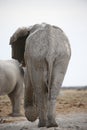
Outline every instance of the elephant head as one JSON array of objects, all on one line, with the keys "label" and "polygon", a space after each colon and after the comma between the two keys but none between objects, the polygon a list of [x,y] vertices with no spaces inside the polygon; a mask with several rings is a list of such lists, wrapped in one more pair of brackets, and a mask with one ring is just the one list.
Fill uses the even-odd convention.
[{"label": "elephant head", "polygon": [[35,26],[31,26],[28,28],[24,27],[22,28],[18,28],[15,32],[11,37],[10,39],[10,43],[9,44],[11,45],[12,49],[12,57],[13,59],[17,59],[24,67],[25,65],[24,54],[26,41],[27,37],[31,34],[37,30],[37,28],[40,28],[40,25],[38,24],[33,25]]}]

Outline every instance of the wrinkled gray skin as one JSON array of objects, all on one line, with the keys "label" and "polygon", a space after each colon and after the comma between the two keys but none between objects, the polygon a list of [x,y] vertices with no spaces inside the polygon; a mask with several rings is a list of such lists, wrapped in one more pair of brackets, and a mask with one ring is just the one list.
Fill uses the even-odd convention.
[{"label": "wrinkled gray skin", "polygon": [[[58,126],[55,120],[56,100],[58,95],[67,69],[71,54],[71,51],[68,39],[67,38],[63,31],[59,28],[48,24],[38,24],[38,25],[31,26],[29,34],[25,41],[25,48],[24,57],[26,66],[25,77],[25,107],[25,115],[29,121],[35,121],[39,116],[39,122],[38,126],[41,127],[45,127],[43,126],[50,127],[56,127]],[[10,44],[12,45],[13,44],[12,42],[16,41],[20,34],[24,33],[23,32],[23,29],[19,29],[21,30],[17,30],[13,35],[10,40]],[[14,53],[12,49],[13,58],[18,58],[14,56],[15,51]],[[27,29],[28,30],[29,32],[29,29]]]},{"label": "wrinkled gray skin", "polygon": [[9,115],[14,116],[19,116],[21,115],[20,110],[21,96],[23,89],[23,74],[22,70],[23,71],[21,67],[19,65],[18,61],[14,60],[0,60],[0,96],[3,95],[8,95],[11,101],[12,105],[12,113]]}]

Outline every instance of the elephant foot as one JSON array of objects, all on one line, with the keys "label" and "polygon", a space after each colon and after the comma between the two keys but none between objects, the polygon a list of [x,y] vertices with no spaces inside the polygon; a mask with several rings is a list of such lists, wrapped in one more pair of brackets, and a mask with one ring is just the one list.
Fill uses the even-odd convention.
[{"label": "elephant foot", "polygon": [[21,113],[10,113],[9,116],[16,117],[23,116]]},{"label": "elephant foot", "polygon": [[32,122],[33,122],[37,119],[38,115],[37,109],[32,106],[29,106],[29,107],[25,109],[25,115],[28,120]]},{"label": "elephant foot", "polygon": [[51,122],[52,123],[47,123],[46,126],[47,128],[54,127],[58,127],[58,125],[55,121],[55,123]]},{"label": "elephant foot", "polygon": [[45,127],[46,125],[46,120],[41,120],[43,121],[39,121],[38,126],[39,127]]},{"label": "elephant foot", "polygon": [[46,126],[47,128],[52,127],[58,127],[58,125],[55,120],[55,119],[51,117],[49,118],[48,119],[48,120],[46,124]]}]

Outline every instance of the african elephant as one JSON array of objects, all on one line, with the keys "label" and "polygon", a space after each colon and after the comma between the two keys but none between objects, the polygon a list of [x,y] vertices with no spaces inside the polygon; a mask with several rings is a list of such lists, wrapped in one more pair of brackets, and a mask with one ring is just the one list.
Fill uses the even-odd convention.
[{"label": "african elephant", "polygon": [[23,90],[24,78],[23,70],[20,66],[18,62],[19,61],[13,60],[0,60],[0,96],[3,95],[8,95],[9,99],[10,98],[12,106],[12,113],[9,115],[14,116],[20,116],[21,114],[20,109],[21,99],[21,95]]},{"label": "african elephant", "polygon": [[41,127],[45,127],[43,126],[50,127],[54,127],[58,126],[55,120],[56,100],[63,81],[68,65],[71,55],[71,51],[68,39],[66,35],[64,33],[59,27],[53,26],[49,24],[41,23],[43,24],[36,24],[32,26],[29,28],[20,28],[12,35],[10,39],[10,43],[12,48],[12,58],[16,59],[24,65],[26,66],[25,79],[25,97],[24,101],[25,115],[29,121],[34,121],[38,118],[39,118],[39,122],[38,126]]}]

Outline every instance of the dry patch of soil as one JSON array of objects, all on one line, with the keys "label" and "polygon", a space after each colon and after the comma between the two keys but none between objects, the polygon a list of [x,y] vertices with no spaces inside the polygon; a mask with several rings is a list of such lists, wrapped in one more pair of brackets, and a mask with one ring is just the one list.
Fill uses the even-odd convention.
[{"label": "dry patch of soil", "polygon": [[87,90],[61,90],[59,97],[58,95],[57,104],[57,109],[56,109],[58,113],[63,114],[72,113],[76,113],[83,112],[87,113]]}]

